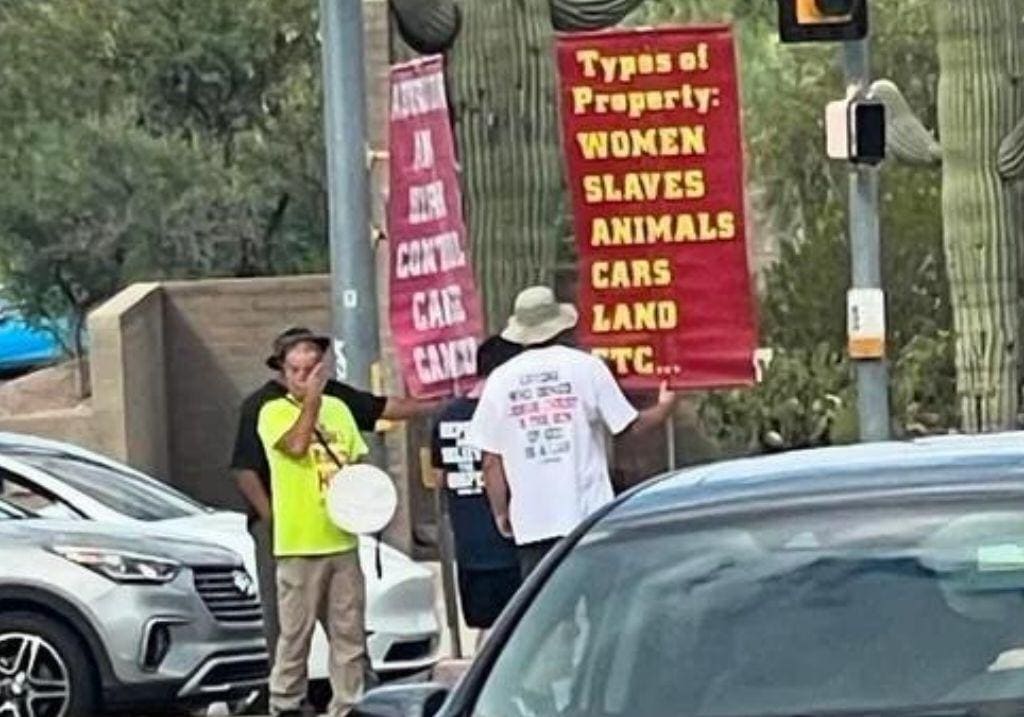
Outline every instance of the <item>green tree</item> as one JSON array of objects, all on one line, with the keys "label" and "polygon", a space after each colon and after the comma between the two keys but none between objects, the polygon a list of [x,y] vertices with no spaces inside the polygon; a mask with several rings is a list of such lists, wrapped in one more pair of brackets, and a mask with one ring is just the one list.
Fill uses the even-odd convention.
[{"label": "green tree", "polygon": [[80,344],[84,312],[132,280],[177,277],[272,274],[323,269],[326,265],[325,225],[316,18],[306,0],[212,0],[202,3],[134,0],[112,3],[102,0],[6,0],[0,4],[0,264],[3,295],[38,323],[52,326],[51,316],[72,318],[72,344]]}]

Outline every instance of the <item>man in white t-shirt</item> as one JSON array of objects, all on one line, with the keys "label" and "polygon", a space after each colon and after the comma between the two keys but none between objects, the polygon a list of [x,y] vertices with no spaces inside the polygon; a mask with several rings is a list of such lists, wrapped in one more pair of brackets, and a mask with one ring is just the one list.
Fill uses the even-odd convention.
[{"label": "man in white t-shirt", "polygon": [[557,302],[550,288],[537,286],[522,291],[516,299],[514,313],[501,337],[527,348],[490,374],[468,432],[467,441],[484,452],[484,483],[499,532],[515,539],[525,578],[560,538],[571,532],[584,518],[614,498],[607,461],[606,434],[642,433],[665,423],[675,406],[677,397],[663,386],[656,406],[639,412],[628,402],[605,363],[591,354],[562,344],[577,325],[578,314],[574,306]]}]

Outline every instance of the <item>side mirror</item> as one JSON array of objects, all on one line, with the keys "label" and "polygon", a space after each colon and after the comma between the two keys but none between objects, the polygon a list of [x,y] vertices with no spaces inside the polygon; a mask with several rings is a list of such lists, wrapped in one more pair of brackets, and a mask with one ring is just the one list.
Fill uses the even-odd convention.
[{"label": "side mirror", "polygon": [[356,705],[351,713],[351,717],[432,717],[438,713],[448,696],[450,690],[447,686],[436,683],[426,683],[383,687],[374,689],[366,693]]}]

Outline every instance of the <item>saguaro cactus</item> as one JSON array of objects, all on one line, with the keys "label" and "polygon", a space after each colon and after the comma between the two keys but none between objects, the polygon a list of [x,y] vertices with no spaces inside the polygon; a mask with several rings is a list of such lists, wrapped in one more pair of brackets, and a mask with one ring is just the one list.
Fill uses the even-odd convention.
[{"label": "saguaro cactus", "polygon": [[1021,254],[1024,249],[1024,209],[1020,178],[1024,170],[1024,75],[1024,48],[1021,43],[1021,23],[1024,16],[1024,0],[938,0],[936,7],[941,72],[938,97],[939,128],[944,160],[943,192],[944,236],[957,338],[958,389],[965,429],[975,431],[1014,427],[1017,420],[1021,353],[1019,303]]},{"label": "saguaro cactus", "polygon": [[483,290],[486,314],[492,330],[505,320],[517,290],[532,283],[553,284],[559,247],[566,231],[562,161],[557,118],[557,77],[553,52],[554,30],[596,29],[617,23],[643,0],[390,0],[400,32],[407,43],[421,52],[447,52],[453,119],[463,178],[466,217],[477,275]]}]

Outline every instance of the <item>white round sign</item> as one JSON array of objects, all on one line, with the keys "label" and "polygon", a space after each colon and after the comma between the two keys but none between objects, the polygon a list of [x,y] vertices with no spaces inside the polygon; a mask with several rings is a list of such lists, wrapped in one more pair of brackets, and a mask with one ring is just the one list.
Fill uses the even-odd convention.
[{"label": "white round sign", "polygon": [[388,474],[374,466],[363,463],[344,467],[335,474],[326,495],[326,503],[329,516],[333,523],[343,530],[351,533],[368,535],[377,533],[385,528],[394,517],[397,507],[397,490]]}]

